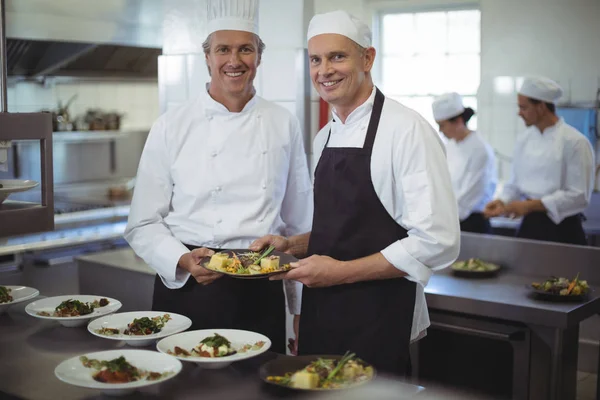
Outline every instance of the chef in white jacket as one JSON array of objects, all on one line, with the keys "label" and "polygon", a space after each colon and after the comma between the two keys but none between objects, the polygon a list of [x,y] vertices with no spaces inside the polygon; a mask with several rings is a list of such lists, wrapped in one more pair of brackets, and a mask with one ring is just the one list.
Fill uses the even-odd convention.
[{"label": "chef in white jacket", "polygon": [[271,242],[281,249],[307,256],[294,265],[290,272],[272,277],[301,281],[303,285],[298,354],[343,354],[348,350],[374,365],[379,371],[402,375],[407,372],[409,343],[427,328],[429,321],[423,288],[434,272],[449,265],[458,255],[460,238],[457,210],[441,141],[434,129],[416,112],[385,96],[373,84],[371,73],[376,51],[371,44],[371,31],[367,25],[343,10],[314,16],[308,28],[308,48],[311,79],[320,96],[333,107],[333,119],[318,134],[314,143],[314,157],[318,162],[314,175],[315,207],[312,230],[306,234],[289,237],[268,236],[254,243],[259,247]]},{"label": "chef in white jacket", "polygon": [[488,219],[483,215],[484,208],[493,198],[496,187],[496,162],[493,150],[478,132],[472,131],[467,127],[467,123],[475,113],[473,109],[469,107],[465,108],[461,96],[455,92],[444,94],[434,99],[432,106],[434,117],[439,126],[440,130],[448,140],[446,147],[446,156],[455,196],[457,201],[461,230],[466,232],[483,233],[491,233],[491,226]]},{"label": "chef in white jacket", "polygon": [[518,92],[519,116],[523,119],[527,127],[526,131],[517,138],[513,159],[512,175],[509,181],[504,187],[500,197],[486,206],[485,214],[489,217],[504,215],[514,217],[523,217],[517,236],[524,238],[583,245],[587,244],[585,234],[582,227],[582,213],[588,205],[593,187],[594,165],[594,157],[591,145],[585,136],[556,115],[554,102],[562,96],[562,89],[557,83],[547,78],[535,77],[526,79]]},{"label": "chef in white jacket", "polygon": [[[209,25],[204,48],[211,79],[199,97],[167,112],[154,123],[142,154],[125,237],[135,252],[157,271],[152,309],[188,315],[193,321],[192,329],[228,328],[249,330],[262,333],[271,338],[273,351],[285,353],[285,309],[284,284],[265,280],[236,280],[204,269],[198,264],[201,258],[213,254],[214,249],[247,248],[254,239],[269,233],[288,235],[303,233],[310,229],[313,210],[312,188],[298,120],[287,109],[256,96],[253,83],[264,46],[257,33],[258,1],[248,0],[208,1]],[[287,282],[286,289],[289,311],[299,315],[301,284]]]}]

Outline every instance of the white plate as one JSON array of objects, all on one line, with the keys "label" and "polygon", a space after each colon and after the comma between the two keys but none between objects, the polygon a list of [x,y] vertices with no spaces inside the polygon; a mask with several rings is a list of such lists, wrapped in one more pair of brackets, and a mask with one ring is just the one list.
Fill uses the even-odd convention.
[{"label": "white plate", "polygon": [[[117,300],[103,296],[97,295],[66,295],[64,296],[59,296],[46,298],[41,300],[35,301],[27,305],[25,311],[30,315],[37,318],[53,320],[57,321],[62,325],[66,327],[76,327],[86,325],[88,320],[110,314],[115,312],[122,307],[122,303]],[[105,298],[110,302],[107,306],[97,308],[91,313],[86,315],[73,317],[63,317],[41,316],[36,313],[44,311],[52,314],[56,307],[64,301],[71,299],[83,302],[91,302]]]},{"label": "white plate", "polygon": [[32,299],[39,295],[39,291],[36,289],[30,287],[22,286],[0,285],[5,287],[11,289],[10,295],[13,297],[13,301],[5,303],[0,304],[0,314],[4,313],[9,307],[15,304]]},{"label": "white plate", "polygon": [[168,354],[169,350],[174,351],[175,345],[188,351],[195,347],[204,339],[217,333],[230,341],[233,348],[237,350],[247,344],[253,344],[259,341],[266,342],[260,350],[252,350],[242,353],[237,353],[230,356],[213,358],[192,356],[188,357],[171,355],[179,360],[198,363],[201,367],[213,369],[223,368],[234,362],[254,357],[267,351],[271,346],[271,342],[269,338],[261,334],[253,332],[241,330],[217,329],[212,329],[208,330],[199,330],[180,333],[160,340],[157,344],[157,348],[161,353]]},{"label": "white plate", "polygon": [[182,363],[178,360],[171,357],[154,351],[129,349],[131,350],[111,350],[84,354],[88,359],[111,360],[123,356],[129,363],[138,368],[148,371],[162,373],[171,372],[172,374],[155,381],[141,380],[127,383],[113,384],[99,382],[93,379],[93,374],[98,370],[84,367],[78,356],[66,360],[59,364],[55,369],[55,376],[60,380],[69,384],[82,387],[102,390],[105,394],[112,395],[123,395],[128,394],[139,388],[163,382],[176,376],[182,370]]},{"label": "white plate", "polygon": [[0,179],[0,183],[3,187],[0,188],[0,204],[12,193],[20,192],[29,190],[39,185],[38,181],[28,180],[18,180],[14,179],[8,180],[4,180]]},{"label": "white plate", "polygon": [[[114,314],[95,319],[88,324],[88,331],[96,336],[107,339],[124,341],[131,346],[147,346],[151,344],[156,340],[185,331],[191,326],[192,322],[189,318],[179,314],[154,311],[144,311],[142,312],[130,312]],[[165,314],[170,314],[171,320],[167,321],[161,331],[155,334],[140,336],[130,335],[126,335],[122,333],[135,318],[163,316]],[[110,335],[97,334],[96,330],[102,328],[112,328],[119,329],[120,334]]]}]

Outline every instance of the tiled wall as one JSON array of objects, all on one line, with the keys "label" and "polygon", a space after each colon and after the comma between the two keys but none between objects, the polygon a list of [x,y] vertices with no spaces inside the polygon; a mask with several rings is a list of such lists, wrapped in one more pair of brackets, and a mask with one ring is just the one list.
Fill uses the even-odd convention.
[{"label": "tiled wall", "polygon": [[45,86],[32,82],[20,82],[8,87],[7,94],[9,112],[33,112],[56,109],[59,100],[64,104],[74,95],[78,95],[69,108],[70,114],[76,116],[85,113],[87,109],[98,108],[107,111],[114,111],[125,114],[122,123],[122,130],[142,130],[149,129],[159,114],[158,97],[158,86],[156,82],[108,82],[79,81],[67,83],[57,83]]}]

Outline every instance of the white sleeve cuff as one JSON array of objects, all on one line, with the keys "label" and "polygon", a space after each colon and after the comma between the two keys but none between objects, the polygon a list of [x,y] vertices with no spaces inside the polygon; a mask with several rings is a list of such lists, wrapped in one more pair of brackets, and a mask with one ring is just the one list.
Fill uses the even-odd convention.
[{"label": "white sleeve cuff", "polygon": [[552,195],[548,195],[541,198],[541,201],[545,208],[546,208],[548,217],[556,224],[558,224],[563,220],[559,214],[558,208],[555,200]]},{"label": "white sleeve cuff", "polygon": [[431,269],[427,267],[410,255],[406,250],[400,241],[396,241],[381,251],[382,255],[395,267],[400,270],[407,273],[407,279],[419,283],[425,287],[433,273]]},{"label": "white sleeve cuff", "polygon": [[303,286],[301,282],[289,280],[284,280],[284,294],[285,292],[289,312],[293,315],[299,315],[301,311],[302,288]]},{"label": "white sleeve cuff", "polygon": [[174,237],[166,237],[163,241],[159,243],[155,250],[151,265],[158,273],[166,287],[173,289],[182,287],[186,282],[190,275],[190,274],[178,267],[178,262],[181,256],[189,251],[186,246],[185,246]]}]

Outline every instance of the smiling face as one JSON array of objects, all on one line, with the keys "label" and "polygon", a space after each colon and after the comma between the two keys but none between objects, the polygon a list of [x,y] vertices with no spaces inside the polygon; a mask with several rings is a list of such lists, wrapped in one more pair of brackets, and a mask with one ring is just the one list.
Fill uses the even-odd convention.
[{"label": "smiling face", "polygon": [[245,96],[253,92],[253,81],[256,75],[257,68],[260,64],[260,57],[258,49],[259,43],[258,37],[253,33],[241,31],[216,31],[211,34],[210,47],[206,55],[206,61],[211,75],[210,92],[215,98]]},{"label": "smiling face", "polygon": [[375,49],[371,47],[367,49],[362,48],[357,44],[345,36],[337,34],[323,34],[312,37],[308,43],[308,51],[310,63],[310,71],[311,79],[315,88],[323,100],[334,106],[336,110],[340,107],[351,107],[356,103],[361,104],[364,100],[362,95],[366,93],[367,97],[370,93],[372,85],[369,73],[373,65],[375,54]]}]

